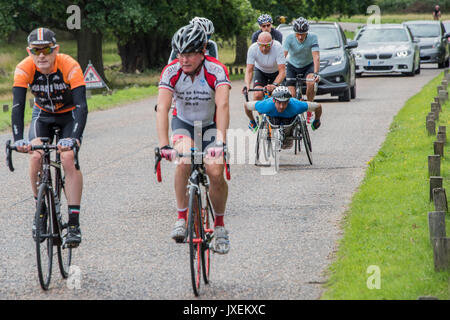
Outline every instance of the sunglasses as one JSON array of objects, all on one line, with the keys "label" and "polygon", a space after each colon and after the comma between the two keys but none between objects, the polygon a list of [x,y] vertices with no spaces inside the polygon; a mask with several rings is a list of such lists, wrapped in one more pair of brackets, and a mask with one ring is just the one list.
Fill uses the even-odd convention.
[{"label": "sunglasses", "polygon": [[258,44],[261,48],[262,47],[270,48],[272,44],[272,42],[268,43],[262,43],[258,42]]},{"label": "sunglasses", "polygon": [[58,46],[56,45],[52,47],[36,48],[28,48],[30,52],[34,55],[40,55],[42,52],[44,55],[48,55],[52,53]]},{"label": "sunglasses", "polygon": [[269,27],[272,25],[270,24],[265,24],[260,26],[263,28]]}]

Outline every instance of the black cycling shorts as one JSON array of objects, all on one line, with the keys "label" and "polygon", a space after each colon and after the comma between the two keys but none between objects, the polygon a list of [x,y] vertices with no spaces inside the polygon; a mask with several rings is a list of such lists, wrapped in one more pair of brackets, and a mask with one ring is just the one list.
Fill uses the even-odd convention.
[{"label": "black cycling shorts", "polygon": [[307,74],[314,73],[314,63],[312,63],[302,68],[297,68],[292,65],[289,63],[287,63],[286,70],[286,86],[296,86],[296,78],[298,74],[303,74],[302,78],[306,78]]},{"label": "black cycling shorts", "polygon": [[278,71],[274,73],[265,73],[255,67],[254,70],[254,87],[259,86],[263,87],[269,84],[272,84],[278,75],[279,73]]},{"label": "black cycling shorts", "polygon": [[[181,120],[177,116],[173,116],[171,123],[172,133],[172,141],[174,145],[177,140],[183,137],[188,137],[193,140],[196,148],[201,149],[202,153],[210,144],[214,144],[216,139],[217,131],[215,123],[206,127],[202,127],[201,137],[199,133],[197,138],[195,137],[194,128],[195,127]],[[201,140],[201,146],[199,145]]]},{"label": "black cycling shorts", "polygon": [[[74,119],[73,112],[71,111],[59,114],[54,114],[46,112],[34,106],[32,114],[32,118],[29,130],[28,136],[29,142],[36,138],[44,137],[48,137],[50,139],[50,143],[52,143],[55,133],[55,127],[60,128],[60,139],[73,137],[73,127]],[[81,143],[81,137],[80,140]]]}]

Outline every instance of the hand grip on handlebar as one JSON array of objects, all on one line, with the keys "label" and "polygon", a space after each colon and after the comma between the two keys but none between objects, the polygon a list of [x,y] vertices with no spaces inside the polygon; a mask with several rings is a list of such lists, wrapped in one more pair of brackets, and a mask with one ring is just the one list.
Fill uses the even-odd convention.
[{"label": "hand grip on handlebar", "polygon": [[156,174],[158,183],[159,182],[162,182],[161,167],[160,165],[162,158],[159,147],[156,147],[155,150],[155,162],[154,173]]}]

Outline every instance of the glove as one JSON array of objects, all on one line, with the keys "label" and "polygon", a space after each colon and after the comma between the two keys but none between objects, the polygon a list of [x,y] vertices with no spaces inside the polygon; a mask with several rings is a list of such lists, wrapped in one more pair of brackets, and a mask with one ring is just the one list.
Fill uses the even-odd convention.
[{"label": "glove", "polygon": [[258,126],[255,120],[250,120],[248,127],[252,132],[256,132],[258,128]]},{"label": "glove", "polygon": [[63,138],[65,139],[60,139],[57,144],[58,146],[62,147],[66,147],[71,148],[75,145],[76,141],[76,139],[70,138]]},{"label": "glove", "polygon": [[315,119],[311,125],[311,127],[313,131],[318,129],[319,128],[321,124],[320,120],[316,119]]},{"label": "glove", "polygon": [[224,150],[226,149],[226,144],[222,142],[217,142],[215,146],[208,148],[208,157],[211,158],[217,158],[224,154]]},{"label": "glove", "polygon": [[177,151],[168,145],[166,145],[160,149],[161,156],[166,159],[166,160],[171,161],[176,158],[177,152]]},{"label": "glove", "polygon": [[15,141],[14,145],[16,146],[14,147],[24,147],[30,145],[30,142],[29,141],[25,139],[23,139]]}]

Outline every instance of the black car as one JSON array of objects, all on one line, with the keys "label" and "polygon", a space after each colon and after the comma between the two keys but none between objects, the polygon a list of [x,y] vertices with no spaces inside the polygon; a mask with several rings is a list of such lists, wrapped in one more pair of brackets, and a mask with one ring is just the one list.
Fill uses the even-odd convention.
[{"label": "black car", "polygon": [[420,54],[420,63],[438,63],[439,68],[449,67],[449,44],[447,39],[450,35],[450,34],[446,33],[443,23],[440,21],[417,20],[419,21],[408,21],[403,23],[408,26],[415,40],[419,40]]},{"label": "black car", "polygon": [[[318,38],[320,51],[320,70],[319,74],[321,78],[316,95],[329,94],[333,96],[338,96],[340,101],[349,101],[356,97],[355,55],[351,51],[359,45],[356,41],[348,41],[344,32],[338,23],[310,23],[310,32],[316,34]],[[289,34],[294,33],[292,25],[284,25],[277,28],[283,35],[284,40]]]}]

